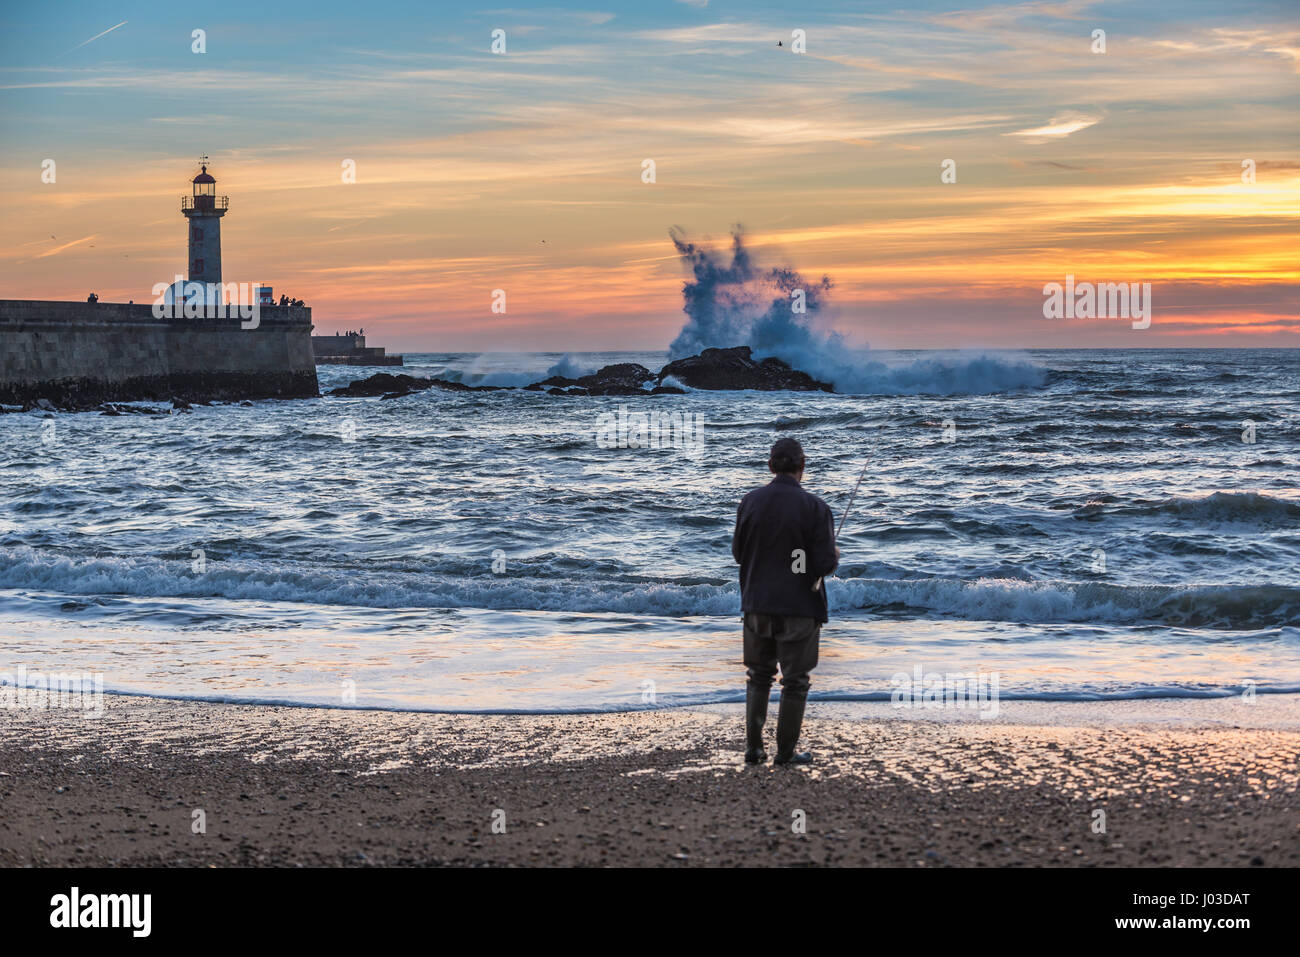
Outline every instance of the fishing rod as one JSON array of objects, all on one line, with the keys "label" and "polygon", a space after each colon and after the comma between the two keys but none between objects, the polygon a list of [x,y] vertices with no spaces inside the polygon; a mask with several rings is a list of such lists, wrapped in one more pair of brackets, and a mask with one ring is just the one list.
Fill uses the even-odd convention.
[{"label": "fishing rod", "polygon": [[[834,544],[837,544],[839,535],[851,509],[857,494],[859,488],[869,466],[869,459],[864,465],[852,492],[849,500],[835,532]],[[819,577],[812,587],[812,591],[816,592],[820,590],[823,578]]]}]

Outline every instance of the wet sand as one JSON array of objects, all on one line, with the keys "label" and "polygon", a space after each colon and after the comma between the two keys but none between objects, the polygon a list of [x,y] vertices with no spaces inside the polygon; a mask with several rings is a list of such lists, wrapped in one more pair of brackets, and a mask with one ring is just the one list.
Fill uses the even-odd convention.
[{"label": "wet sand", "polygon": [[[803,741],[820,759],[810,770],[741,765],[740,705],[600,715],[455,715],[212,704],[110,696],[97,720],[60,710],[0,709],[0,865],[7,866],[729,865],[1056,866],[1295,866],[1299,864],[1300,696],[1260,696],[1255,704],[1234,700],[1074,704],[1005,703],[996,722],[945,711],[907,714],[882,706],[811,703]],[[194,833],[195,810],[204,814],[206,832]]]}]

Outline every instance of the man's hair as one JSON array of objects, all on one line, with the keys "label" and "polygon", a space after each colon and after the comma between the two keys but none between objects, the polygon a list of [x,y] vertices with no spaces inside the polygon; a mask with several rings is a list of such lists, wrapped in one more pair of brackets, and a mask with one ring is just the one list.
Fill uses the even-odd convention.
[{"label": "man's hair", "polygon": [[802,446],[798,441],[792,438],[786,437],[776,441],[771,448],[769,456],[768,465],[771,472],[781,474],[794,474],[800,472],[805,467],[805,458]]}]

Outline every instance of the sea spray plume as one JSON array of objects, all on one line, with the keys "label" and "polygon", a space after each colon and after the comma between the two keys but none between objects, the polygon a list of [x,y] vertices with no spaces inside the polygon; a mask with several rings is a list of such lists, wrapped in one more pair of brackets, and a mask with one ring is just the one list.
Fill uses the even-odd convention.
[{"label": "sea spray plume", "polygon": [[[797,271],[781,266],[764,269],[757,267],[744,241],[743,226],[733,229],[730,265],[716,251],[687,240],[679,226],[669,231],[676,250],[695,277],[683,284],[684,307],[688,320],[669,347],[670,360],[695,355],[707,348],[749,345],[759,356],[772,355],[791,361],[787,356],[816,352],[841,345],[838,334],[817,331],[814,321],[821,307],[823,294],[833,285],[826,275],[817,283],[807,283]],[[802,290],[802,312],[795,312],[795,290]]]},{"label": "sea spray plume", "polygon": [[[831,383],[838,393],[888,395],[953,394],[984,394],[1043,386],[1044,371],[1026,360],[986,355],[928,358],[894,366],[875,358],[868,348],[852,348],[841,334],[818,321],[833,283],[828,276],[810,284],[795,269],[785,266],[762,268],[745,244],[743,227],[737,225],[732,233],[731,262],[710,248],[687,240],[679,226],[669,230],[674,246],[693,276],[683,284],[684,311],[689,318],[669,347],[670,360],[698,354],[705,349],[750,345],[755,358],[776,357],[822,381]],[[795,290],[803,290],[803,311],[795,311]]]}]

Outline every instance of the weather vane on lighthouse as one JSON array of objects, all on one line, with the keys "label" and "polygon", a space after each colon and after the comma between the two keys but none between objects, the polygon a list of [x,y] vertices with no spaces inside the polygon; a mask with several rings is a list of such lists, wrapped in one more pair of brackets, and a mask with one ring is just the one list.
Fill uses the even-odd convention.
[{"label": "weather vane on lighthouse", "polygon": [[201,167],[205,168],[209,161],[209,158],[207,154],[204,154],[199,157],[199,160]]}]

